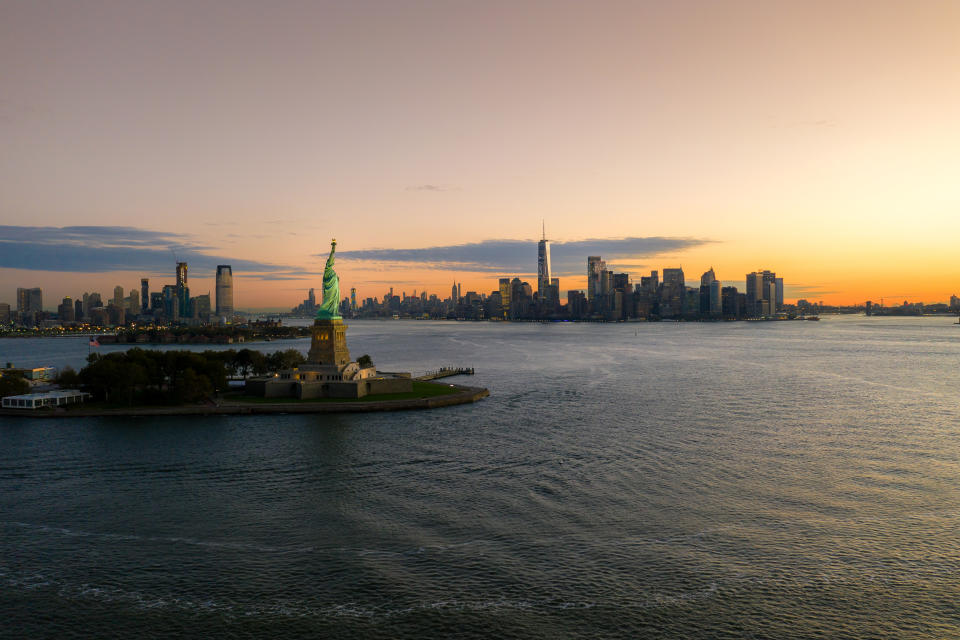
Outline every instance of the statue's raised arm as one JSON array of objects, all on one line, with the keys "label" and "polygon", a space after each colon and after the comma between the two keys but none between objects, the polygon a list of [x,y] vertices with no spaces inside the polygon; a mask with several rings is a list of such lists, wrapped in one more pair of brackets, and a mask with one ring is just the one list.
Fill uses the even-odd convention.
[{"label": "statue's raised arm", "polygon": [[331,248],[329,256],[326,262],[323,278],[323,294],[322,303],[316,315],[317,319],[337,319],[341,317],[339,311],[340,298],[339,289],[339,279],[334,269],[336,240],[334,238],[331,242]]}]

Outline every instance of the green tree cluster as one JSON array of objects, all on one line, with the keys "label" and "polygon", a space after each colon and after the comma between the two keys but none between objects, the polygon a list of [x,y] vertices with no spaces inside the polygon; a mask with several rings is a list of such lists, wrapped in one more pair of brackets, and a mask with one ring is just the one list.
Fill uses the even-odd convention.
[{"label": "green tree cluster", "polygon": [[9,396],[25,394],[29,392],[29,384],[22,376],[10,374],[0,375],[0,398]]},{"label": "green tree cluster", "polygon": [[180,350],[167,351],[134,348],[105,355],[91,354],[87,365],[78,373],[66,367],[57,381],[63,387],[80,387],[89,392],[97,399],[120,404],[180,404],[204,401],[216,392],[226,390],[228,377],[258,375],[273,371],[292,368],[304,363],[305,359],[301,353],[293,349],[266,354],[252,349],[193,352]]},{"label": "green tree cluster", "polygon": [[82,387],[98,399],[131,405],[135,403],[150,404],[178,404],[201,401],[211,395],[214,391],[226,388],[227,368],[224,352],[207,351],[200,353],[185,351],[158,351],[135,348],[122,352],[116,352],[105,355],[93,354],[88,358],[89,364],[79,372],[78,377]]}]

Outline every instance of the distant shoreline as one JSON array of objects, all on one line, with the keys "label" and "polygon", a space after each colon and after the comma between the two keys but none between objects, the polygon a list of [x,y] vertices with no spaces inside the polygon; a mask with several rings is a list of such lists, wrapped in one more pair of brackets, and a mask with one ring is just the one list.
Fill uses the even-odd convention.
[{"label": "distant shoreline", "polygon": [[218,405],[185,405],[181,406],[102,409],[97,408],[87,409],[80,407],[67,410],[49,409],[26,410],[22,409],[0,409],[0,417],[47,418],[63,419],[93,417],[205,416],[228,415],[322,414],[337,413],[357,413],[432,409],[473,403],[489,396],[489,390],[485,388],[454,385],[442,385],[456,388],[456,393],[439,396],[386,400],[360,400],[345,402],[332,401],[314,402],[262,402],[253,403],[231,402]]}]

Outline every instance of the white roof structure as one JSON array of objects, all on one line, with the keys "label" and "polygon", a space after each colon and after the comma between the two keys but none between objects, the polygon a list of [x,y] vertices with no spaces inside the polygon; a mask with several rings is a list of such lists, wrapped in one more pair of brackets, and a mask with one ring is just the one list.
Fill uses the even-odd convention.
[{"label": "white roof structure", "polygon": [[62,406],[68,404],[80,403],[90,397],[89,393],[68,389],[3,397],[2,402],[2,408],[35,409],[48,406]]}]

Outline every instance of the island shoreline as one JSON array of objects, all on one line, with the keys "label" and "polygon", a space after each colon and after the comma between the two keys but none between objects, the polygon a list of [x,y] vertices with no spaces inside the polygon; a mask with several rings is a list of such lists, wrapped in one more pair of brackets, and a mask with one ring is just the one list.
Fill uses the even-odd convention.
[{"label": "island shoreline", "polygon": [[31,410],[19,409],[0,409],[0,417],[49,418],[124,417],[177,416],[248,415],[305,414],[355,413],[433,409],[473,403],[490,396],[487,388],[451,385],[458,391],[449,395],[393,400],[378,400],[342,402],[296,402],[205,405],[103,409],[72,408],[68,410],[44,409]]}]

